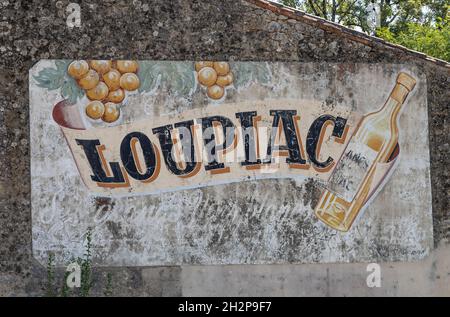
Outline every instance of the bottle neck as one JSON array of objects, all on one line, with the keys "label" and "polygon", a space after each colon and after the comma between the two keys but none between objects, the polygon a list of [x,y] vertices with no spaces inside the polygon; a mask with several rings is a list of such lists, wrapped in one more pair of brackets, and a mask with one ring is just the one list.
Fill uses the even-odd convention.
[{"label": "bottle neck", "polygon": [[387,101],[381,110],[381,112],[382,112],[389,115],[394,121],[394,123],[397,119],[399,113],[409,92],[410,92],[406,87],[399,83],[397,83],[391,93]]},{"label": "bottle neck", "polygon": [[382,109],[380,111],[383,117],[387,117],[391,118],[396,121],[403,104],[392,98],[389,98],[386,102]]}]

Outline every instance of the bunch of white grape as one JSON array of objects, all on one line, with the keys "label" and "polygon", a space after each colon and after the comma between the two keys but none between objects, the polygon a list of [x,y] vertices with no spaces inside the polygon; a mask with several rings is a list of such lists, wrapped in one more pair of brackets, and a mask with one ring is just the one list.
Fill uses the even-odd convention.
[{"label": "bunch of white grape", "polygon": [[87,97],[90,101],[85,108],[86,115],[91,119],[96,120],[100,119],[107,123],[111,123],[117,120],[120,115],[120,103],[125,99],[125,91],[134,91],[140,86],[140,80],[136,74],[138,70],[138,62],[130,60],[119,60],[115,61],[109,60],[92,60],[88,61],[82,60],[76,60],[69,64],[67,71],[69,75],[75,79],[80,88],[84,90]]},{"label": "bunch of white grape", "polygon": [[224,96],[225,92],[225,88],[233,83],[234,78],[229,65],[227,62],[220,62],[203,61],[195,63],[195,69],[197,73],[197,77],[200,84],[207,88],[207,95],[212,99],[216,100],[220,99]]}]

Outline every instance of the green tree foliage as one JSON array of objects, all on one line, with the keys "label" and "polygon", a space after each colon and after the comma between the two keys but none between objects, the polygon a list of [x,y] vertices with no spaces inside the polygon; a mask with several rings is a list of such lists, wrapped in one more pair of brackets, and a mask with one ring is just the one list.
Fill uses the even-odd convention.
[{"label": "green tree foliage", "polygon": [[309,13],[336,23],[341,23],[347,25],[358,25],[363,21],[359,21],[361,17],[363,17],[364,8],[362,6],[365,1],[355,0],[281,0],[280,2],[288,6],[294,7]]},{"label": "green tree foliage", "polygon": [[[346,26],[372,34],[390,41],[441,59],[450,60],[449,19],[449,13],[450,6],[448,0],[279,0],[285,5],[297,8],[306,12]],[[367,9],[372,3],[379,7],[378,18],[378,29],[373,29],[368,22],[369,13]]]},{"label": "green tree foliage", "polygon": [[377,32],[377,36],[385,39],[391,42],[402,45],[411,49],[425,53],[431,56],[437,57],[450,62],[450,27],[448,23],[445,25],[438,27],[434,27],[427,25],[423,25],[416,23],[407,23],[401,31],[394,33],[388,28],[380,28]]}]

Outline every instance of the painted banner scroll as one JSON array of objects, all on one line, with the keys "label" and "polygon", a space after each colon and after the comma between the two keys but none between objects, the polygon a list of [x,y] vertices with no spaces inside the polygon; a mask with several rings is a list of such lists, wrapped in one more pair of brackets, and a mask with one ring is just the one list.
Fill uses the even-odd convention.
[{"label": "painted banner scroll", "polygon": [[[38,89],[57,92],[53,100],[45,93],[45,107],[49,107],[53,124],[59,128],[71,154],[77,174],[69,173],[74,177],[81,179],[85,192],[96,201],[117,202],[149,196],[163,200],[180,191],[186,194],[204,188],[241,185],[278,180],[311,181],[314,188],[308,191],[317,193],[311,204],[312,218],[325,229],[351,233],[357,216],[364,222],[363,212],[380,193],[404,155],[402,139],[411,132],[402,129],[402,117],[414,97],[416,86],[420,81],[417,71],[393,66],[385,83],[386,90],[380,91],[377,101],[368,99],[364,108],[355,103],[357,91],[351,91],[345,103],[331,94],[320,96],[324,89],[336,90],[336,78],[328,86],[304,70],[311,67],[307,64],[259,63],[120,61],[50,61],[33,72],[31,91]],[[333,73],[342,80],[356,72],[353,66],[339,66],[321,71],[326,77]],[[167,260],[162,246],[157,253],[160,260],[134,260],[132,264],[180,263]],[[218,260],[204,255],[202,263],[246,263],[239,256],[231,260]],[[262,262],[278,263],[281,259],[271,256]],[[426,252],[423,243],[415,243],[415,248]],[[184,259],[183,248],[176,248],[180,254],[174,257]],[[245,207],[235,202],[228,210]],[[294,76],[310,79],[299,83]],[[144,259],[152,258],[147,249]],[[106,255],[102,262],[110,263]],[[207,206],[196,206],[197,211]],[[405,144],[408,153],[411,144]],[[427,185],[427,176],[421,182]],[[146,242],[143,237],[137,244]],[[156,234],[150,238],[158,241]]]}]

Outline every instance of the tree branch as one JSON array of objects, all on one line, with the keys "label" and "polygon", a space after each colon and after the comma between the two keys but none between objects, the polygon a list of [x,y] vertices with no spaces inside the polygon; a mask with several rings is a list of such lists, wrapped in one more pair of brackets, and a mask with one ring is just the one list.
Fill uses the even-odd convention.
[{"label": "tree branch", "polygon": [[388,21],[386,21],[386,26],[387,26],[393,22],[397,17],[399,14],[399,12],[395,13],[397,14],[394,14],[392,18]]},{"label": "tree branch", "polygon": [[319,16],[320,16],[320,15],[316,9],[314,5],[314,4],[313,0],[308,0],[309,5],[311,8],[314,14],[314,15]]}]

